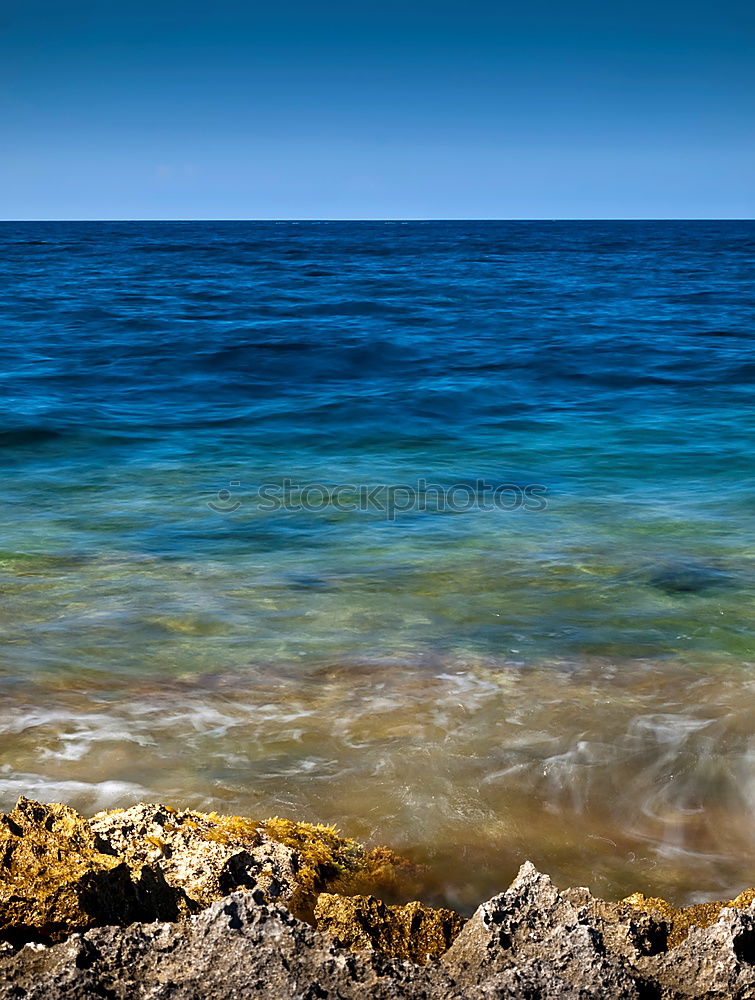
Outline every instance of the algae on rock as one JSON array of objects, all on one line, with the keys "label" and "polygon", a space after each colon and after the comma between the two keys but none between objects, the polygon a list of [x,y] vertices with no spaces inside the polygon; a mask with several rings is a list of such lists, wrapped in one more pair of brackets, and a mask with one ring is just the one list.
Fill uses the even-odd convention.
[{"label": "algae on rock", "polygon": [[[72,983],[70,997],[85,997],[90,966],[112,963],[115,997],[152,996],[148,970],[140,993],[131,993],[133,982],[120,968],[121,943],[133,939],[135,954],[155,938],[150,962],[182,974],[160,942],[192,950],[192,963],[206,943],[203,928],[220,935],[215,959],[219,997],[238,959],[236,937],[251,927],[267,949],[262,956],[246,955],[246,981],[263,983],[265,997],[278,996],[264,985],[271,975],[255,962],[268,962],[285,989],[300,975],[291,973],[276,934],[290,934],[288,955],[307,968],[307,958],[296,950],[302,942],[321,952],[324,964],[312,972],[312,983],[335,976],[333,970],[360,969],[371,983],[398,984],[415,988],[417,998],[527,995],[569,998],[597,995],[634,1000],[648,996],[677,1000],[681,997],[755,996],[755,890],[748,890],[728,903],[708,903],[677,909],[665,901],[636,894],[616,904],[596,899],[584,888],[560,890],[527,863],[507,891],[484,903],[468,922],[451,910],[436,910],[417,902],[391,906],[376,896],[405,896],[419,869],[386,848],[367,849],[329,827],[276,818],[265,821],[145,804],[102,813],[88,821],[66,805],[44,805],[21,798],[13,811],[0,818],[0,946],[0,965],[30,985],[62,961],[32,996],[44,1000],[46,986],[64,971]],[[84,933],[49,949],[13,948],[28,942],[55,943],[73,932]],[[340,983],[348,996],[359,996],[359,983]],[[190,972],[182,997],[193,997]],[[98,942],[113,949],[98,958]],[[306,929],[297,916],[316,926]]]},{"label": "algae on rock", "polygon": [[648,914],[658,914],[669,923],[668,948],[673,949],[683,942],[693,928],[706,928],[716,923],[725,909],[747,909],[755,900],[755,889],[747,889],[731,901],[712,901],[676,908],[665,899],[657,897],[647,897],[638,891],[621,901],[638,910]]},{"label": "algae on rock", "polygon": [[246,818],[177,810],[155,803],[98,813],[90,821],[63,804],[44,805],[21,798],[13,811],[0,819],[0,938],[16,943],[58,940],[70,933],[98,925],[176,919],[199,910],[239,889],[259,889],[268,900],[284,902],[295,915],[314,924],[314,905],[321,891],[352,893],[389,891],[418,869],[386,848],[367,850],[357,842],[340,836],[334,828],[275,818],[262,823]]},{"label": "algae on rock", "polygon": [[314,912],[317,929],[330,932],[338,943],[354,951],[372,950],[422,964],[433,958],[438,958],[451,946],[466,921],[453,910],[430,908],[416,901],[401,905],[388,905],[373,896],[345,896],[323,893],[318,897]]},{"label": "algae on rock", "polygon": [[89,821],[91,828],[121,857],[132,867],[147,864],[161,871],[167,883],[185,891],[198,909],[240,888],[260,887],[270,899],[288,898],[296,886],[297,861],[292,851],[262,835],[254,821],[229,818],[187,810],[181,812],[160,804],[140,804],[127,809],[99,813]]},{"label": "algae on rock", "polygon": [[168,883],[181,888],[201,908],[239,888],[260,888],[270,900],[282,900],[295,915],[312,923],[315,901],[321,891],[356,892],[364,887],[373,892],[398,883],[405,873],[416,873],[416,866],[383,847],[369,851],[356,841],[341,836],[334,827],[297,822],[276,817],[260,823],[248,818],[187,810],[179,812],[163,805],[141,804],[128,809],[98,813],[89,824],[130,865],[150,864],[160,869]]},{"label": "algae on rock", "polygon": [[105,924],[127,924],[137,921],[174,920],[190,912],[191,908],[182,891],[169,887],[160,872],[148,866],[130,866],[118,857],[75,810],[61,804],[43,805],[21,797],[12,812],[0,816],[0,939],[16,944],[28,941],[56,941],[75,931]]},{"label": "algae on rock", "polygon": [[294,850],[299,860],[296,889],[289,901],[289,906],[296,915],[311,923],[315,922],[314,909],[319,893],[327,892],[350,896],[361,893],[394,895],[400,891],[405,892],[418,875],[420,867],[383,846],[367,850],[358,841],[342,837],[333,826],[295,822],[290,820],[275,817],[264,822],[261,829],[273,840]]}]

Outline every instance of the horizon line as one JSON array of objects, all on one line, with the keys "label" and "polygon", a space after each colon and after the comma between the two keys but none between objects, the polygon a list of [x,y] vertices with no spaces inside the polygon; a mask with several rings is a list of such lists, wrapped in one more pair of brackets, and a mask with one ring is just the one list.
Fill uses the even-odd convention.
[{"label": "horizon line", "polygon": [[141,218],[68,217],[60,218],[0,218],[0,224],[53,223],[266,223],[290,224],[311,223],[329,224],[336,223],[383,223],[387,224],[473,222],[501,223],[518,222],[526,223],[603,222],[754,222],[755,217],[727,216],[610,217],[606,216],[560,217],[479,217],[354,217],[344,218],[312,217],[265,217],[251,218],[229,217],[209,217]]}]

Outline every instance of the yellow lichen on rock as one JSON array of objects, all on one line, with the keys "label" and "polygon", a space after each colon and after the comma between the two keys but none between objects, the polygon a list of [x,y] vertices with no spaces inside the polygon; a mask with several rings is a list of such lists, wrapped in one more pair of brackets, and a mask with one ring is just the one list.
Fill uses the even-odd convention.
[{"label": "yellow lichen on rock", "polygon": [[181,913],[182,894],[172,891],[158,873],[148,869],[133,870],[113,853],[76,811],[62,804],[43,805],[21,797],[12,812],[0,816],[0,939],[20,943],[28,940],[55,941],[75,930],[83,930],[98,924],[123,924],[137,920],[174,919]]},{"label": "yellow lichen on rock", "polygon": [[260,825],[258,821],[246,817],[221,815],[215,812],[208,814],[196,814],[203,819],[215,824],[218,839],[227,838],[228,840],[240,839],[256,845],[260,842]]},{"label": "yellow lichen on rock", "polygon": [[301,886],[318,892],[358,870],[365,854],[364,848],[356,841],[341,837],[334,826],[302,823],[274,816],[261,824],[265,834],[273,840],[295,850],[299,859],[298,880]]},{"label": "yellow lichen on rock", "polygon": [[[250,818],[177,810],[158,804],[144,804],[102,812],[88,820],[66,805],[43,805],[21,798],[15,809],[0,820],[0,938],[20,943],[26,940],[52,941],[94,925],[174,919],[197,911],[241,888],[260,889],[270,901],[281,901],[298,917],[314,924],[317,896],[324,892],[370,898],[379,895],[406,898],[419,868],[386,848],[367,850],[355,840],[341,836],[335,827],[298,822],[276,817],[260,823]],[[379,926],[375,941],[388,934],[394,954],[410,954],[409,936],[417,931],[416,955],[435,954],[456,917],[447,911],[432,911],[417,904],[385,910],[385,903],[373,900]],[[441,912],[449,914],[439,924]]]},{"label": "yellow lichen on rock", "polygon": [[732,908],[741,909],[749,907],[755,900],[755,888],[748,888],[741,893],[736,897],[725,905]]},{"label": "yellow lichen on rock", "polygon": [[388,905],[372,896],[343,896],[323,892],[318,898],[314,910],[317,929],[329,932],[342,945],[355,951],[372,950],[421,963],[441,956],[451,945],[463,927],[465,921],[458,913],[445,909],[434,909],[415,901],[401,905]]},{"label": "yellow lichen on rock", "polygon": [[418,866],[385,847],[366,850],[363,845],[353,839],[342,836],[334,826],[299,822],[275,817],[265,821],[261,827],[267,837],[294,850],[298,858],[297,889],[289,903],[290,909],[302,919],[314,924],[314,906],[319,893],[328,892],[350,896],[362,893],[395,896],[400,885],[405,893],[420,871]]},{"label": "yellow lichen on rock", "polygon": [[755,899],[755,889],[748,889],[731,901],[713,901],[677,908],[661,897],[648,897],[638,892],[627,897],[621,901],[640,911],[650,914],[655,913],[667,921],[670,927],[668,938],[668,948],[673,949],[684,941],[693,927],[704,928],[716,923],[723,909],[728,908],[742,909],[748,907]]},{"label": "yellow lichen on rock", "polygon": [[239,888],[259,887],[272,898],[286,897],[294,877],[295,863],[291,852],[264,841],[256,821],[239,817],[228,817],[188,810],[180,812],[162,805],[141,803],[128,809],[102,812],[90,819],[90,826],[131,866],[149,864],[160,869],[169,885],[183,889],[196,907],[201,908]]},{"label": "yellow lichen on rock", "polygon": [[384,847],[368,851],[355,840],[341,836],[334,827],[274,817],[261,823],[250,818],[189,810],[179,812],[158,804],[140,804],[129,809],[104,812],[93,817],[89,825],[131,866],[149,864],[159,867],[168,883],[183,889],[197,906],[205,906],[238,888],[257,886],[271,899],[283,900],[296,916],[313,923],[313,906],[319,892],[326,890],[343,893],[390,893],[401,882],[416,871],[416,867]]}]

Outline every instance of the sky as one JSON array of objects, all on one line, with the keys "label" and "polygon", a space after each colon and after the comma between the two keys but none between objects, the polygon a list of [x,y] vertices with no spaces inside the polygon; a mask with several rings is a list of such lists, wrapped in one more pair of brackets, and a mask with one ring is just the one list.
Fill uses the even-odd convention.
[{"label": "sky", "polygon": [[0,219],[754,218],[755,214],[755,4],[748,0],[450,0],[180,0],[0,0]]}]

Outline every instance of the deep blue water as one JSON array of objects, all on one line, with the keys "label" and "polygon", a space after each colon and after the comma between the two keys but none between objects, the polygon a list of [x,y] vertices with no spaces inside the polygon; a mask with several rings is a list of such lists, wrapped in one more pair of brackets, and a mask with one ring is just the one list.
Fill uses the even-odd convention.
[{"label": "deep blue water", "polygon": [[[755,380],[755,222],[731,222],[5,223],[0,225],[0,335],[2,496],[0,689],[26,705],[73,696],[69,719],[92,709],[92,689],[133,692],[176,679],[228,676],[250,691],[255,670],[296,679],[333,665],[347,673],[388,662],[411,671],[513,663],[519,669],[608,669],[631,675],[637,663],[683,663],[698,676],[719,668],[747,678],[755,656],[755,464],[752,451]],[[260,491],[288,480],[326,485],[477,484],[541,487],[542,508],[403,511],[390,518],[379,510],[261,510]],[[153,765],[139,758],[139,787],[242,806],[206,745],[190,777],[179,769],[180,748],[159,758],[166,785],[145,777]],[[8,797],[57,760],[58,781],[90,782],[88,757],[64,754],[52,728],[48,744],[22,739],[3,757]],[[342,757],[291,750],[285,774],[332,775]],[[115,736],[110,767],[95,780],[128,779]],[[261,766],[232,786],[285,779]],[[146,741],[162,747],[157,723]]]},{"label": "deep blue water", "polygon": [[179,434],[284,450],[306,447],[325,452],[323,433],[338,452],[402,446],[437,449],[441,440],[461,447],[495,446],[495,464],[510,462],[510,446],[529,446],[528,432],[556,435],[573,421],[624,420],[633,427],[659,426],[684,414],[710,426],[713,417],[747,404],[752,377],[753,264],[755,225],[748,223],[192,223],[2,224],[2,321],[7,447],[31,445],[53,435],[134,442],[132,451]]},{"label": "deep blue water", "polygon": [[[616,604],[625,603],[637,577],[699,576],[749,589],[753,504],[752,422],[755,224],[744,222],[429,223],[200,223],[4,224],[0,229],[0,332],[3,397],[2,453],[10,551],[83,560],[113,550],[164,559],[235,561],[253,554],[274,572],[290,561],[324,587],[347,561],[350,590],[376,575],[430,576],[457,547],[480,545],[495,586],[502,572],[526,575],[536,591],[543,560],[569,577],[576,555],[604,565]],[[258,516],[257,490],[288,478],[298,484],[490,484],[541,485],[548,496],[548,513],[441,518],[409,512],[392,524],[374,515]],[[534,650],[663,652],[671,640],[655,622],[618,621],[608,630],[557,610],[545,643],[536,617],[527,620],[523,642]],[[430,609],[436,643],[468,642],[499,655],[514,643],[505,610],[497,621],[445,622],[442,602]],[[370,632],[370,645],[393,645],[395,620]],[[216,505],[229,514],[209,513],[205,504],[226,488]],[[359,652],[360,637],[350,633],[343,641]],[[738,634],[735,653],[753,650]]]}]

